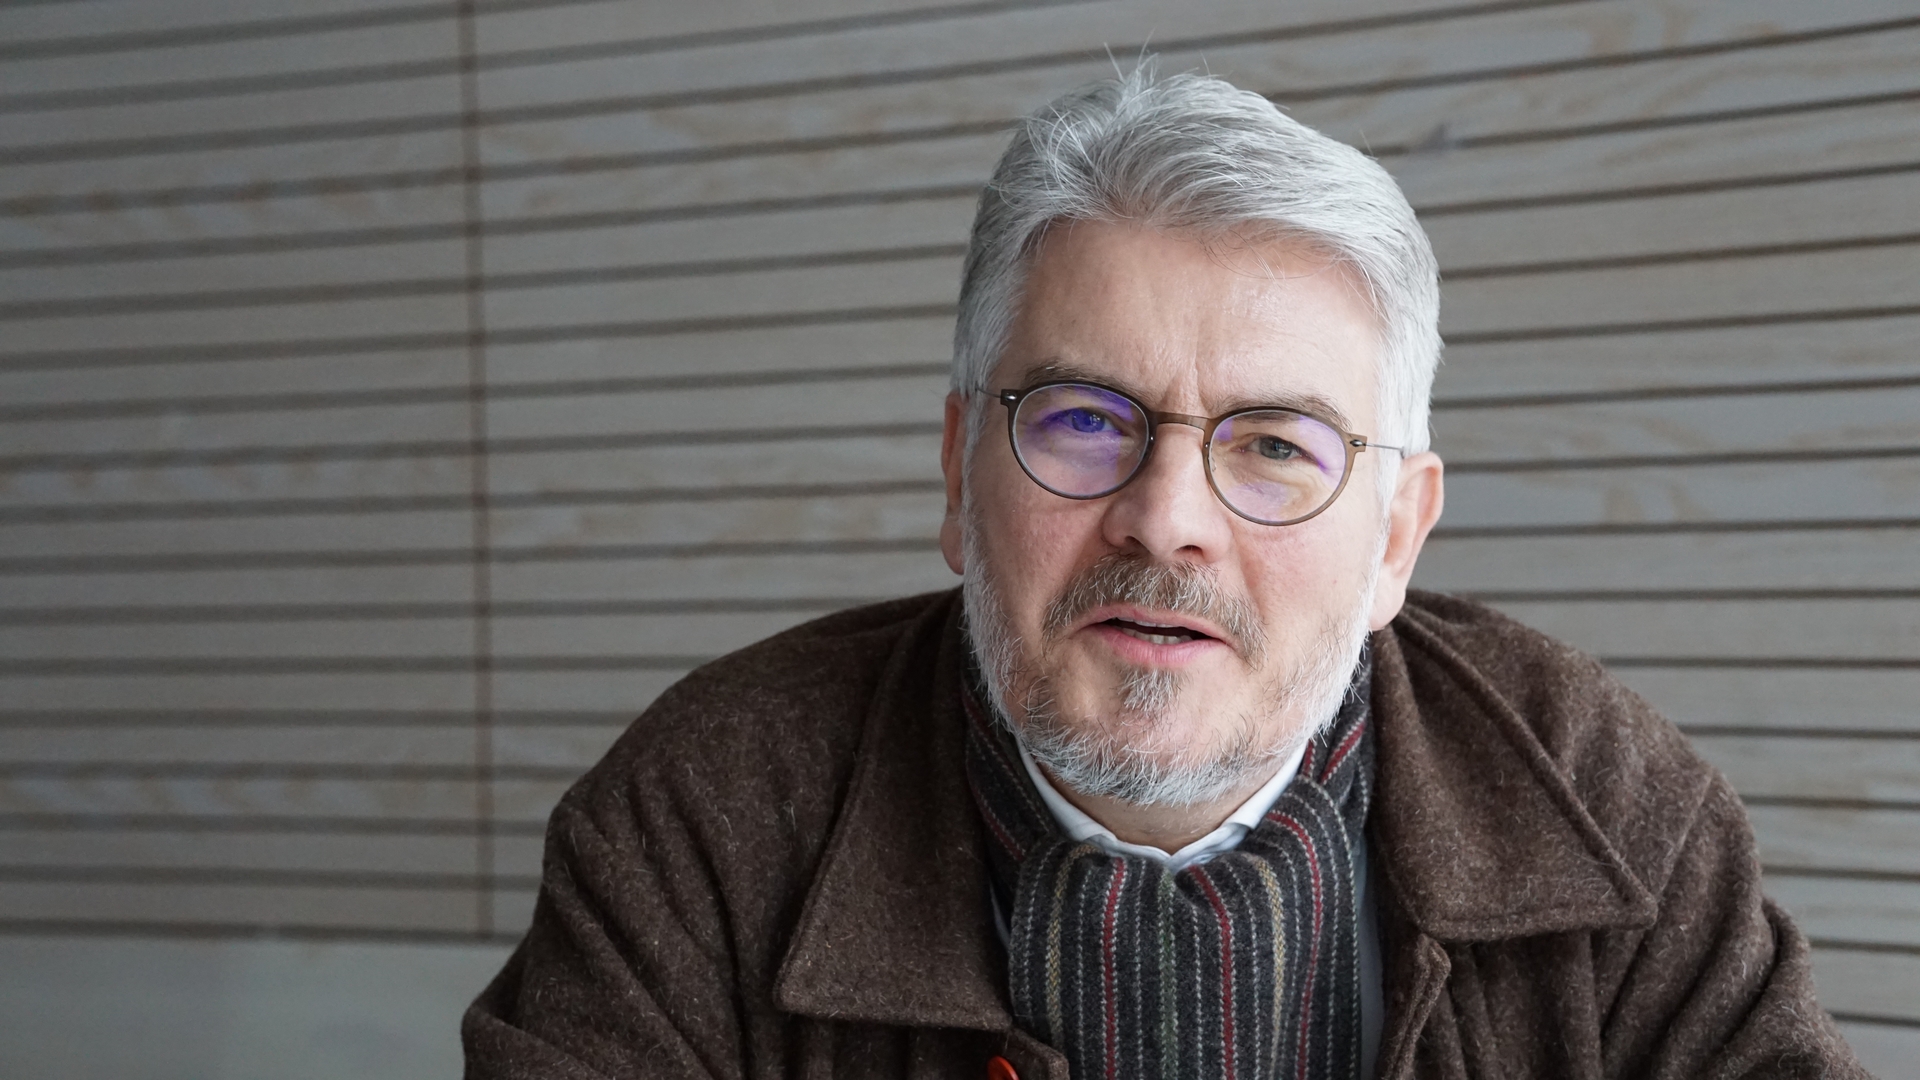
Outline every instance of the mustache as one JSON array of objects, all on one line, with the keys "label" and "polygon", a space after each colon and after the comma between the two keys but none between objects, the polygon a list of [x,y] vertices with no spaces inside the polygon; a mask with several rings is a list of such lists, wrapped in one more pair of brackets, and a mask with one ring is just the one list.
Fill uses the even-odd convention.
[{"label": "mustache", "polygon": [[1055,640],[1089,611],[1108,604],[1131,604],[1201,618],[1222,629],[1227,642],[1243,659],[1256,664],[1265,656],[1266,638],[1250,602],[1221,588],[1214,568],[1188,563],[1161,563],[1133,553],[1116,552],[1105,556],[1074,575],[1044,612],[1043,631],[1049,641]]}]

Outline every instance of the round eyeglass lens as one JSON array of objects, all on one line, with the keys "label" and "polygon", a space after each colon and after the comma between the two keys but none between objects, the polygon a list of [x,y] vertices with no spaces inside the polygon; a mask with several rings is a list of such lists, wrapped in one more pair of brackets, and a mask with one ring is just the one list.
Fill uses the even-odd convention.
[{"label": "round eyeglass lens", "polygon": [[1014,448],[1023,467],[1038,484],[1057,494],[1075,498],[1094,498],[1116,490],[1130,479],[1144,457],[1148,442],[1148,422],[1138,406],[1127,398],[1099,387],[1076,384],[1059,384],[1037,388],[1022,399],[1013,416],[1011,429]]},{"label": "round eyeglass lens", "polygon": [[1281,410],[1264,410],[1237,414],[1219,423],[1209,449],[1212,478],[1221,498],[1240,514],[1265,523],[1286,523],[1309,516],[1324,507],[1340,490],[1348,459],[1344,436],[1331,426],[1304,414]]}]

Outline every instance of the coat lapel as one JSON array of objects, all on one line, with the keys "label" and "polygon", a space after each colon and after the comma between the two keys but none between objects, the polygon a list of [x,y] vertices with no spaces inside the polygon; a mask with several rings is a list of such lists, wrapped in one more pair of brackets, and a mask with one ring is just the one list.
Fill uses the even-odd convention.
[{"label": "coat lapel", "polygon": [[856,770],[839,820],[775,985],[775,1003],[785,1011],[819,1018],[895,1025],[1007,1031],[1013,1024],[1005,1002],[1005,958],[992,926],[984,851],[964,772],[959,690],[963,646],[957,597],[931,610],[898,644],[869,711]]},{"label": "coat lapel", "polygon": [[1528,721],[1479,669],[1451,645],[1415,595],[1390,631],[1374,635],[1373,715],[1376,723],[1376,784],[1368,834],[1391,895],[1378,897],[1376,910],[1385,941],[1386,1016],[1377,1068],[1379,1080],[1406,1080],[1414,1074],[1416,1049],[1443,994],[1452,968],[1446,943],[1464,944],[1560,932],[1650,926],[1657,918],[1657,901],[1592,819]]},{"label": "coat lapel", "polygon": [[1377,719],[1377,775],[1371,829],[1389,883],[1418,930],[1442,941],[1484,941],[1559,932],[1644,927],[1654,923],[1658,903],[1586,811],[1566,772],[1553,760],[1530,724],[1484,674],[1435,630],[1436,619],[1411,604],[1387,633],[1375,634],[1374,714]]}]

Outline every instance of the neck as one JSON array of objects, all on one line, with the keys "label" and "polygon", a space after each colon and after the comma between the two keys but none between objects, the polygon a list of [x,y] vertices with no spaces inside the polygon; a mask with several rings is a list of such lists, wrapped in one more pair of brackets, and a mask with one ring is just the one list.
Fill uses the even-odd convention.
[{"label": "neck", "polygon": [[1124,842],[1153,847],[1172,854],[1212,832],[1260,789],[1272,777],[1271,773],[1256,778],[1215,800],[1187,806],[1144,806],[1110,797],[1085,795],[1063,784],[1042,763],[1041,770],[1060,795]]}]

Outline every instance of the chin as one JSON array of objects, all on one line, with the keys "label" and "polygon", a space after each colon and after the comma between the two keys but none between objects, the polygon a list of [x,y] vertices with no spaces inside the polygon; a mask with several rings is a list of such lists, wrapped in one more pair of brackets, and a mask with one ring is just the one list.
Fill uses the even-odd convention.
[{"label": "chin", "polygon": [[[1303,725],[1263,711],[1213,706],[1181,673],[1152,668],[1131,670],[1119,683],[1089,694],[1055,694],[1053,679],[1037,677],[1019,695],[1023,707],[1012,723],[1026,748],[1058,783],[1084,795],[1117,799],[1132,804],[1182,807],[1216,801],[1269,772],[1310,734]],[[1062,698],[1098,700],[1099,705],[1068,705]]]},{"label": "chin", "polygon": [[1081,794],[1145,806],[1186,807],[1216,802],[1264,782],[1281,763],[1335,717],[1352,679],[1368,631],[1363,617],[1328,621],[1291,664],[1274,664],[1275,670],[1240,672],[1230,681],[1217,672],[1099,662],[1086,656],[1033,656],[1014,637],[995,659],[1000,679],[990,688],[1002,719],[1056,782]]}]

